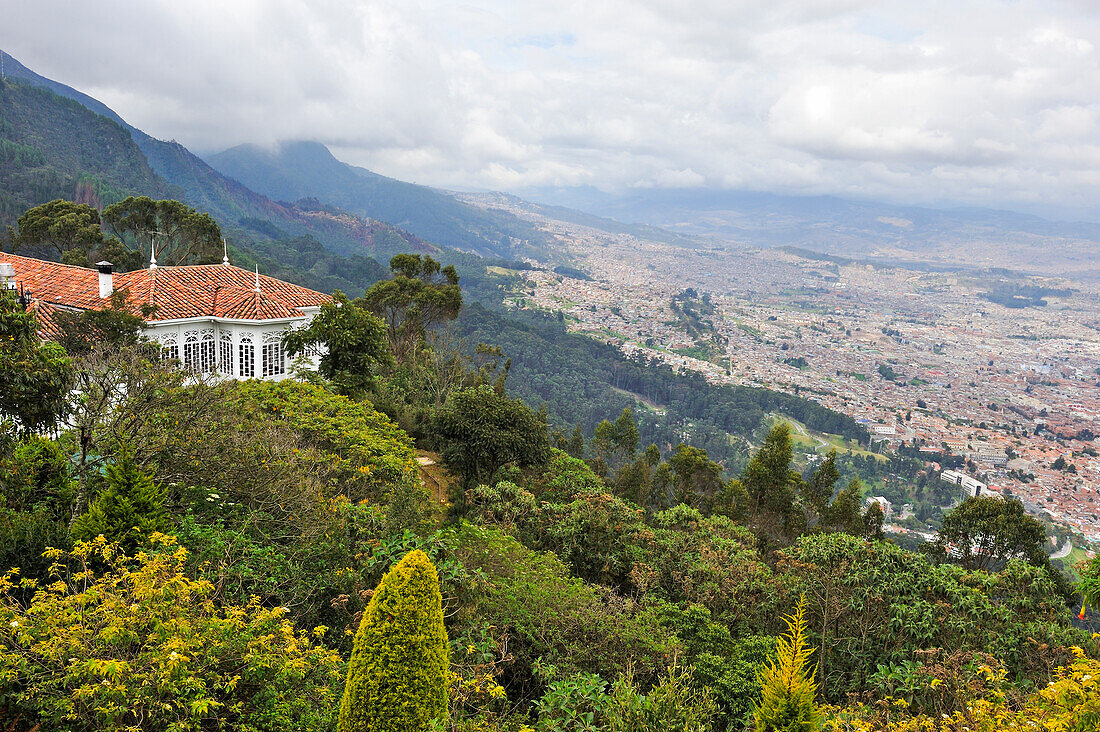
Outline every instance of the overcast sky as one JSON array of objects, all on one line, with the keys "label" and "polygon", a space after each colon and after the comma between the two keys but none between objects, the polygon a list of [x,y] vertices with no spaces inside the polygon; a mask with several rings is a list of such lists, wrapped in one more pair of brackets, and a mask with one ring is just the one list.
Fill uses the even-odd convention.
[{"label": "overcast sky", "polygon": [[707,187],[850,195],[913,203],[959,203],[1037,210],[1089,212],[1100,198],[1100,0],[550,0],[390,1],[360,0],[0,0],[0,46],[35,71],[88,92],[155,137],[177,140],[201,152],[246,143],[308,138],[326,143],[342,159],[398,178],[449,187],[513,190],[537,186],[593,186],[612,191],[641,187]]}]

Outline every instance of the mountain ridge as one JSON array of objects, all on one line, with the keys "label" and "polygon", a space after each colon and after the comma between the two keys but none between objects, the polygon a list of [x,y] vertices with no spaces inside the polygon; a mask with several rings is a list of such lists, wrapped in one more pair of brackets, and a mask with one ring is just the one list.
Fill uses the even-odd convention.
[{"label": "mountain ridge", "polygon": [[397,180],[338,160],[324,144],[313,141],[283,141],[271,149],[252,144],[239,145],[205,157],[214,169],[275,200],[290,201],[315,198],[361,216],[387,221],[424,239],[447,247],[482,255],[509,258],[527,256],[550,261],[560,258],[552,237],[535,226],[509,213],[473,206],[441,190]]}]

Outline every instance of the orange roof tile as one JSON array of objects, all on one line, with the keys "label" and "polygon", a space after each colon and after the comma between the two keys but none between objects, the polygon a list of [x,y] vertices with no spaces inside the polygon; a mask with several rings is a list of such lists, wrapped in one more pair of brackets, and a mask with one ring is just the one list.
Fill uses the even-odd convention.
[{"label": "orange roof tile", "polygon": [[[256,275],[238,267],[213,264],[209,265],[170,266],[113,274],[113,282],[115,289],[126,289],[129,304],[136,308],[152,304],[157,309],[145,319],[152,322],[185,318],[206,317],[252,320],[284,319],[302,316],[301,308],[315,307],[332,300],[328,295],[263,275],[258,276],[260,292],[256,292]],[[44,332],[50,333],[53,306],[98,310],[106,306],[107,299],[99,297],[99,275],[96,270],[51,262],[0,252],[0,263],[12,263],[16,282],[24,288],[35,302],[32,306],[39,314]]]}]

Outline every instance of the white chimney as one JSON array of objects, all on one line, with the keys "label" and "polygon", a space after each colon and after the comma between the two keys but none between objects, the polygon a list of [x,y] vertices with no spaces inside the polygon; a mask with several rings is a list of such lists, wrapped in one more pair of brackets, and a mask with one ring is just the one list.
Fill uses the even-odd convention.
[{"label": "white chimney", "polygon": [[16,287],[14,267],[12,263],[4,262],[0,264],[0,287],[7,289],[15,289]]},{"label": "white chimney", "polygon": [[114,293],[113,282],[113,264],[107,261],[101,261],[96,264],[99,274],[99,298],[109,298]]}]

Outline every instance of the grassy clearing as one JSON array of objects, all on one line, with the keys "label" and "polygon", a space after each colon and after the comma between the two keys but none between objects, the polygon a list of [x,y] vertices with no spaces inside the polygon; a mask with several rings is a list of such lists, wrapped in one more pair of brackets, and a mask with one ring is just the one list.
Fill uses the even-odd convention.
[{"label": "grassy clearing", "polygon": [[888,458],[881,454],[863,448],[857,443],[842,436],[818,432],[808,429],[804,424],[785,415],[774,415],[771,421],[784,420],[792,425],[791,437],[792,443],[796,449],[819,454],[826,454],[833,448],[840,454],[849,454],[858,455],[863,457],[870,456],[881,462],[886,462]]}]

